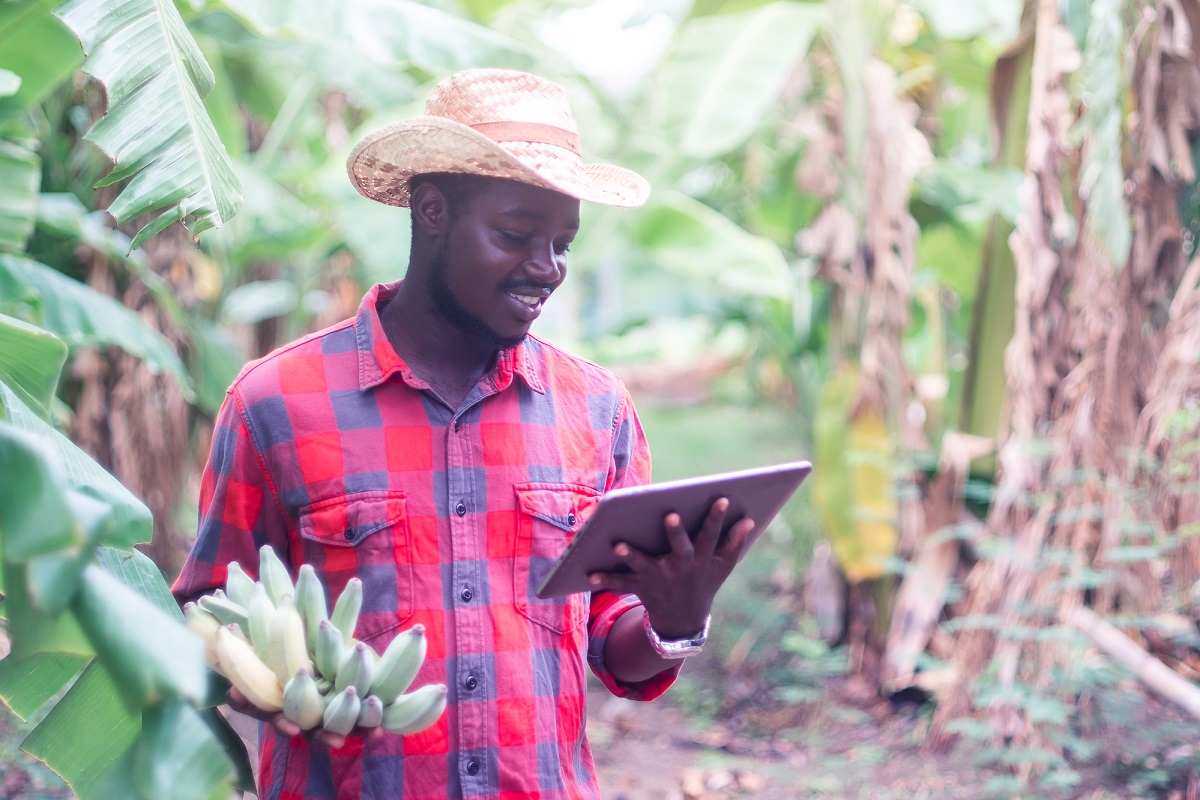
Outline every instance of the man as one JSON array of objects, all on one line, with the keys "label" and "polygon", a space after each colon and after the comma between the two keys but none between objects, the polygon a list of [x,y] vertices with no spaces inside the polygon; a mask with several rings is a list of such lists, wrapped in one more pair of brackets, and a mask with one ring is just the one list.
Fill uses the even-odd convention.
[{"label": "man", "polygon": [[405,738],[375,731],[343,737],[322,731],[305,735],[280,715],[259,715],[233,690],[231,705],[268,721],[262,734],[259,793],[266,800],[301,798],[596,798],[599,792],[585,732],[586,665],[617,695],[650,701],[669,688],[685,656],[702,644],[714,595],[742,553],[752,521],[742,520],[718,543],[726,502],[717,501],[694,542],[674,514],[663,521],[673,552],[659,559],[617,545],[632,573],[594,575],[592,593],[543,601],[534,590],[605,491],[650,480],[650,455],[628,393],[615,375],[527,335],[531,325],[566,274],[566,253],[580,226],[580,200],[627,207],[643,204],[649,188],[638,175],[617,167],[581,163],[575,127],[561,87],[526,73],[476,69],[449,77],[432,90],[424,117],[389,126],[360,142],[347,160],[351,180],[366,197],[412,210],[412,250],[404,281],[372,288],[355,318],[303,338],[247,366],[230,389],[218,420],[203,482],[197,543],[174,589],[182,600],[221,585],[231,559],[254,572],[258,547],[270,543],[293,569],[312,563],[333,599],[353,575],[363,579],[364,601],[356,635],[381,652],[398,631],[424,624],[430,650],[415,684],[444,683],[449,687],[448,711],[434,727]]}]

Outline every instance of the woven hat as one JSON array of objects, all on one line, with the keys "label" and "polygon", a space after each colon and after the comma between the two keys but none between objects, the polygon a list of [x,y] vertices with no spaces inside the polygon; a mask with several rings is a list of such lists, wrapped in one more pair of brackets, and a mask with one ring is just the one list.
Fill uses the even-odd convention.
[{"label": "woven hat", "polygon": [[462,173],[510,179],[560,192],[587,202],[631,208],[644,204],[651,188],[645,179],[630,170],[608,164],[586,164],[581,160],[577,127],[562,86],[528,73],[495,69],[473,69],[457,73],[436,84],[426,101],[426,116],[394,123],[366,136],[350,153],[346,166],[352,183],[362,195],[385,204],[408,207],[410,177],[430,173]]}]

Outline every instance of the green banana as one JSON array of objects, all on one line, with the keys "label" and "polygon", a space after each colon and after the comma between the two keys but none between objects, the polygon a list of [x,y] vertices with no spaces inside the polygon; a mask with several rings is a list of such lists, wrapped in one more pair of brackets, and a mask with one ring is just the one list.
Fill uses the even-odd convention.
[{"label": "green banana", "polygon": [[357,722],[357,727],[368,728],[379,726],[382,722],[384,705],[381,699],[375,695],[371,695],[362,701]]},{"label": "green banana", "polygon": [[244,632],[248,625],[248,617],[246,608],[230,600],[222,590],[218,589],[213,594],[202,596],[198,601],[201,606],[219,620],[222,625],[237,624]]},{"label": "green banana", "polygon": [[295,604],[304,622],[307,643],[310,653],[315,654],[319,622],[328,618],[327,606],[324,588],[311,564],[301,564],[296,583]]},{"label": "green banana", "polygon": [[292,582],[287,568],[270,545],[263,545],[259,551],[260,560],[259,571],[259,580],[266,587],[268,595],[274,604],[278,605],[285,594],[295,595],[295,587]]},{"label": "green banana", "polygon": [[248,605],[255,582],[240,566],[237,561],[231,561],[226,565],[227,574],[225,588],[225,592],[230,600],[244,607]]},{"label": "green banana", "polygon": [[329,732],[344,736],[349,734],[356,725],[361,706],[361,702],[354,687],[348,685],[345,689],[333,695],[323,714],[322,725]]},{"label": "green banana", "polygon": [[337,670],[334,685],[334,691],[341,692],[348,686],[353,686],[360,697],[365,697],[370,689],[373,672],[372,662],[368,653],[370,649],[368,645],[360,642],[353,647],[347,649]]},{"label": "green banana", "polygon": [[303,730],[309,730],[322,723],[325,709],[325,701],[308,669],[299,668],[283,689],[282,700],[282,710],[286,717],[297,724]]},{"label": "green banana", "polygon": [[299,669],[304,668],[311,672],[313,667],[308,655],[302,619],[294,606],[291,594],[285,594],[271,617],[268,642],[268,657],[267,662],[275,672],[281,684],[285,684]]},{"label": "green banana", "polygon": [[257,654],[264,660],[268,659],[270,650],[269,640],[271,620],[275,610],[274,604],[268,596],[265,586],[261,583],[255,582],[247,608],[248,621],[247,632]]},{"label": "green banana", "polygon": [[233,632],[230,625],[219,628],[216,634],[216,646],[219,665],[222,672],[230,681],[254,706],[265,711],[274,712],[282,710],[282,689],[274,673],[257,655],[250,644]]},{"label": "green banana", "polygon": [[344,655],[345,643],[341,631],[327,620],[321,622],[318,627],[318,636],[315,657],[318,674],[323,678],[332,681],[336,675]]},{"label": "green banana", "polygon": [[362,583],[359,578],[355,577],[348,580],[334,607],[330,620],[342,633],[346,640],[353,639],[362,602]]},{"label": "green banana", "polygon": [[387,647],[380,659],[370,686],[370,693],[379,697],[385,705],[392,703],[408,689],[425,659],[427,648],[424,625],[417,624],[396,636]]},{"label": "green banana", "polygon": [[221,626],[220,621],[210,612],[194,602],[188,602],[182,607],[187,627],[199,636],[205,643],[206,660],[209,666],[216,668],[218,661],[216,646],[216,632]]},{"label": "green banana", "polygon": [[447,687],[442,684],[429,684],[399,698],[384,708],[382,724],[387,731],[404,735],[415,733],[428,727],[435,723],[444,711],[447,703]]}]

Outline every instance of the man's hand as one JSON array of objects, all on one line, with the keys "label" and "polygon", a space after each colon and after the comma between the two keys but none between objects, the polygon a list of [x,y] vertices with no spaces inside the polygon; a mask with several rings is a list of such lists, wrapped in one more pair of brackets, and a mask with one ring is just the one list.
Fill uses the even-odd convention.
[{"label": "man's hand", "polygon": [[670,513],[664,519],[664,527],[672,551],[661,557],[651,556],[624,543],[617,543],[613,552],[631,568],[631,573],[595,573],[589,577],[593,588],[636,594],[642,602],[654,628],[663,639],[682,639],[698,634],[710,612],[714,597],[748,547],[747,538],[754,525],[753,519],[744,518],[735,523],[722,540],[721,533],[729,504],[727,497],[715,501],[694,540],[684,528],[678,514]]},{"label": "man's hand", "polygon": [[[289,719],[281,712],[267,712],[255,706],[235,687],[231,686],[227,694],[227,700],[231,709],[251,717],[271,723],[278,733],[287,737],[302,735],[331,749],[341,748],[348,737],[330,732],[319,726],[308,731],[302,731],[296,723]],[[355,727],[347,736],[357,736],[367,740],[383,737],[385,730],[380,726],[368,728]]]}]

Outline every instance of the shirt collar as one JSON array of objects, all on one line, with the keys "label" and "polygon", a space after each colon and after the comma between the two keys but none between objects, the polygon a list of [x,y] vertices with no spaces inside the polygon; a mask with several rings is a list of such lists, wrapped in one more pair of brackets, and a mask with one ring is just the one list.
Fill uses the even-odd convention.
[{"label": "shirt collar", "polygon": [[[376,284],[365,295],[360,305],[354,324],[359,366],[359,386],[364,391],[376,387],[395,375],[399,375],[404,382],[413,388],[429,390],[429,384],[416,376],[396,351],[384,332],[378,310],[395,296],[401,281],[387,284]],[[530,353],[530,338],[520,344],[500,352],[494,367],[488,375],[499,392],[511,385],[514,376],[521,378],[530,389],[542,395],[545,391],[538,362]]]}]

